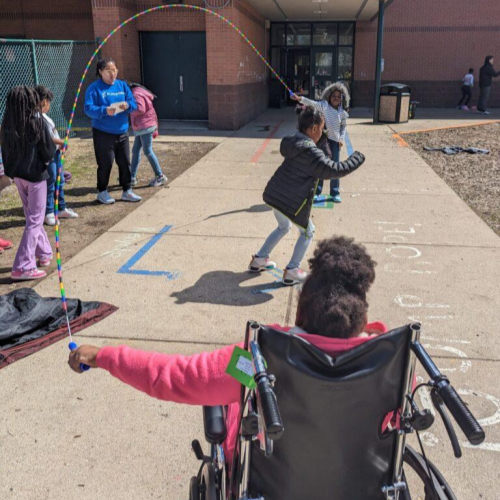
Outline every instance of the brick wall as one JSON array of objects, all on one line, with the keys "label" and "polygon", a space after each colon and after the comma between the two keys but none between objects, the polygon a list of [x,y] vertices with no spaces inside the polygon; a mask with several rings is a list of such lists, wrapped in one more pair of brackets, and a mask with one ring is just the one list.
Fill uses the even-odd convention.
[{"label": "brick wall", "polygon": [[[462,0],[397,0],[387,9],[385,18],[384,51],[385,69],[382,75],[383,81],[389,83],[395,81],[405,83],[412,87],[412,97],[420,101],[423,107],[448,107],[456,105],[460,97],[460,81],[470,66],[474,67],[476,78],[487,54],[497,55],[497,65],[500,69],[500,3],[496,0],[480,0],[473,2]],[[355,106],[372,106],[373,102],[377,20],[371,22],[358,22],[356,29],[355,68]],[[489,106],[500,106],[500,81],[492,89]],[[473,94],[473,102],[477,98],[479,91],[476,84]]]},{"label": "brick wall", "polygon": [[[235,30],[212,15],[206,14],[208,91],[209,103],[209,124],[210,128],[229,129],[237,129],[257,116],[267,108],[268,97],[267,71],[264,64],[249,45]],[[243,1],[239,1],[219,12],[238,27],[262,54],[266,54],[266,35],[265,22],[258,12]]]},{"label": "brick wall", "polygon": [[91,0],[0,0],[0,37],[16,37],[32,39],[81,40],[94,40]]}]

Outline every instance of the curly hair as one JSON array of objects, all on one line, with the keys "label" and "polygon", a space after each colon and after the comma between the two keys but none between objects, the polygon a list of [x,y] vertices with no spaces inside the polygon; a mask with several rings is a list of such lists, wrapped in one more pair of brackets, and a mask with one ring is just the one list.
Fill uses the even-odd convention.
[{"label": "curly hair", "polygon": [[370,256],[363,245],[357,244],[350,238],[340,236],[322,240],[318,245],[313,256],[309,261],[311,272],[304,285],[299,299],[297,325],[309,333],[338,338],[348,338],[362,331],[365,324],[368,305],[366,298],[367,293],[375,278],[375,269],[376,263]]},{"label": "curly hair", "polygon": [[320,98],[329,102],[331,96],[334,91],[339,91],[342,95],[342,105],[344,109],[348,109],[350,104],[350,94],[346,84],[339,81],[325,88]]}]

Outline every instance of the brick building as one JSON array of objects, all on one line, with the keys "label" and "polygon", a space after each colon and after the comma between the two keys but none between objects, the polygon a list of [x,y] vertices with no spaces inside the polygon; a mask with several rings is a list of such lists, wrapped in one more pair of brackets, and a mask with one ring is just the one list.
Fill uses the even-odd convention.
[{"label": "brick building", "polygon": [[[208,120],[211,128],[236,129],[255,117],[270,105],[286,105],[287,95],[283,88],[246,43],[230,26],[211,14],[184,8],[173,8],[144,15],[126,25],[106,45],[104,53],[115,58],[121,77],[142,82],[158,94],[157,106],[160,118]],[[273,66],[297,92],[316,98],[329,82],[341,79],[348,82],[352,90],[354,106],[372,106],[374,98],[378,0],[192,0],[188,4],[206,7],[228,5],[216,11],[238,26]],[[469,67],[474,67],[477,75],[486,55],[495,55],[500,70],[500,2],[493,0],[387,0],[385,13],[382,82],[401,82],[411,85],[412,97],[429,107],[452,107],[460,97],[460,80]],[[122,0],[0,0],[0,38],[91,40],[104,37],[118,25],[138,12],[168,1]],[[489,104],[493,107],[500,107],[500,78],[494,83]],[[475,85],[474,100],[479,92]]]}]

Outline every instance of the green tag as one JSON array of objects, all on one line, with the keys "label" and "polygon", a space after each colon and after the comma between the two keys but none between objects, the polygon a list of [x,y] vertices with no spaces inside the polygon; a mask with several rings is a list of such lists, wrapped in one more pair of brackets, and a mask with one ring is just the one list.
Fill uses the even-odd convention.
[{"label": "green tag", "polygon": [[236,346],[235,347],[229,363],[226,369],[226,373],[242,384],[250,389],[254,389],[256,385],[254,378],[254,368],[251,353]]}]

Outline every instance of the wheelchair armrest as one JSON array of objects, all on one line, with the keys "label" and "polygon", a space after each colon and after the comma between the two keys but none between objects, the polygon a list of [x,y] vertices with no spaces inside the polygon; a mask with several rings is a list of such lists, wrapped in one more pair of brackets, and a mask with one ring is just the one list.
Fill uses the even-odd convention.
[{"label": "wheelchair armrest", "polygon": [[205,437],[207,442],[214,445],[220,445],[226,439],[227,433],[225,422],[224,408],[221,406],[216,406],[212,407],[208,406],[203,406],[203,414]]}]

